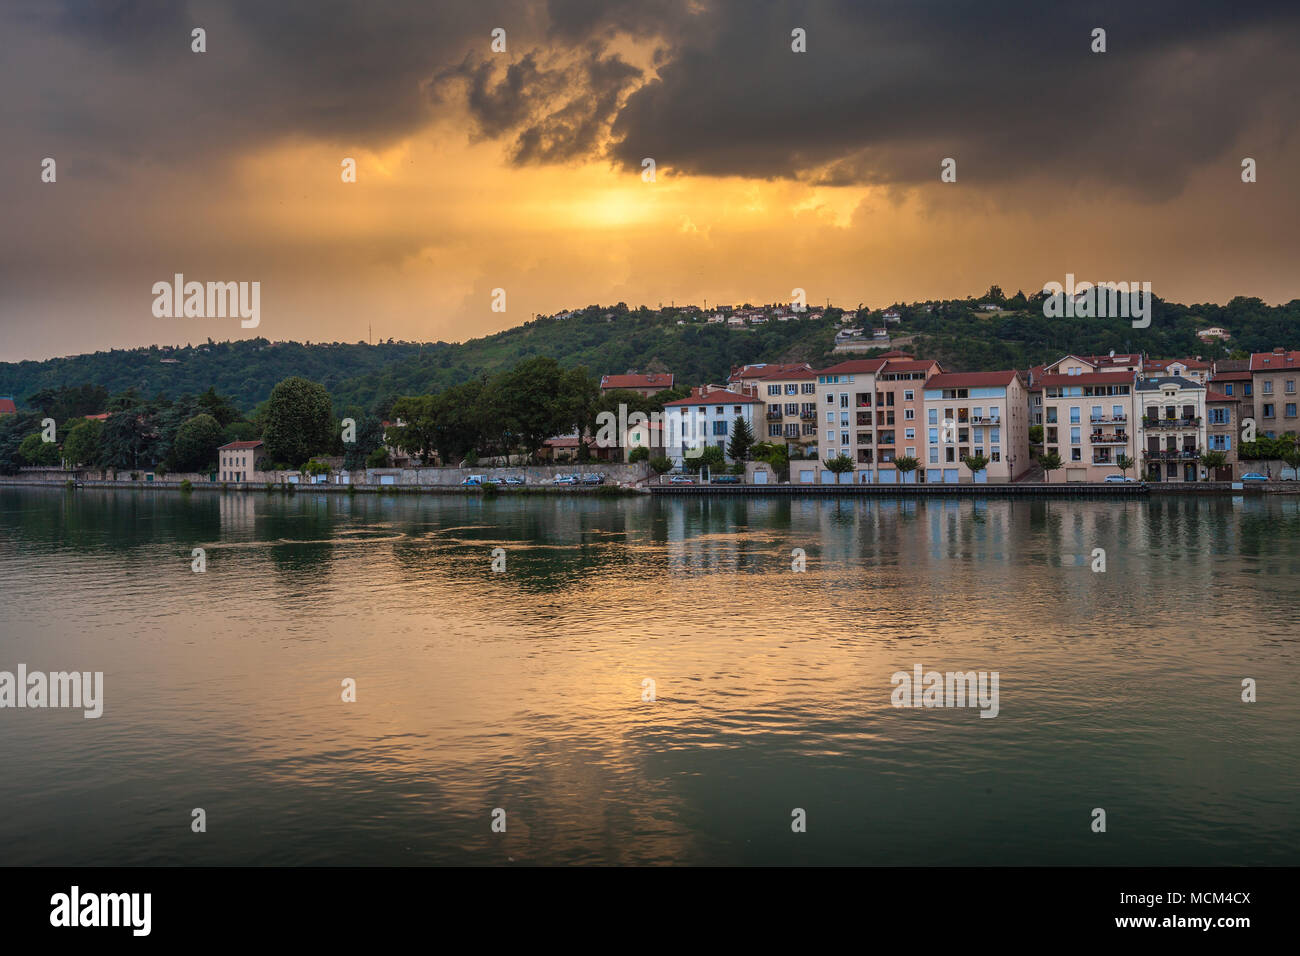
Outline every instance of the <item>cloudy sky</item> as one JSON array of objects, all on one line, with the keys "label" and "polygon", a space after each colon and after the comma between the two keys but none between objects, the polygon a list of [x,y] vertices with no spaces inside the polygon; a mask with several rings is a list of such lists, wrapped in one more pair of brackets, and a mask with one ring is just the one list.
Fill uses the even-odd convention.
[{"label": "cloudy sky", "polygon": [[[1157,295],[1192,304],[1251,294],[1278,303],[1300,296],[1299,4],[1151,0],[1140,3],[704,0],[499,0],[342,3],[322,0],[208,2],[5,0],[0,22],[0,361],[111,348],[252,336],[319,341],[377,339],[462,340],[586,303],[786,301],[797,286],[813,301],[852,305],[977,294],[993,283],[1029,291],[1072,272],[1082,280],[1151,281]],[[244,331],[235,319],[154,317],[152,285],[178,273],[196,281],[260,281],[261,327]],[[356,159],[357,183],[341,182],[343,158]],[[1243,158],[1256,160],[1258,182],[1242,183]],[[939,181],[944,158],[956,160],[956,183]],[[56,160],[57,182],[41,182],[44,158]],[[494,288],[506,289],[506,313],[491,311]],[[206,31],[206,53],[191,51],[194,28]],[[806,52],[791,51],[794,29],[806,31]],[[642,181],[643,159],[655,160],[655,182]],[[1097,27],[1105,29],[1106,53],[1092,52]],[[494,29],[505,30],[505,53],[492,50]]]}]

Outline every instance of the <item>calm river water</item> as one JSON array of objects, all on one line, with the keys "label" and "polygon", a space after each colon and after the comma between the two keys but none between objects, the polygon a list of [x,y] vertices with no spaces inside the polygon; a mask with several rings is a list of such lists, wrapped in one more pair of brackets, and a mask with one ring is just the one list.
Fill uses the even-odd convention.
[{"label": "calm river water", "polygon": [[[0,859],[7,864],[673,864],[1300,864],[1300,500],[1280,497],[1124,500],[674,499],[391,497],[0,488],[0,671],[103,671],[104,716],[85,720],[80,710],[0,709]],[[892,707],[891,674],[923,670],[999,672],[999,710]],[[1257,681],[1257,703],[1242,702],[1243,679]],[[194,547],[206,549],[206,572],[191,571]],[[1092,832],[1094,808],[1106,810],[1106,833]],[[206,833],[191,830],[194,809],[206,812]],[[505,572],[492,571],[492,549],[504,548]],[[805,553],[806,571],[792,571],[794,548]],[[792,830],[795,810],[805,813],[806,833]],[[493,832],[494,810],[504,810],[505,832]],[[357,701],[341,700],[350,677]]]}]

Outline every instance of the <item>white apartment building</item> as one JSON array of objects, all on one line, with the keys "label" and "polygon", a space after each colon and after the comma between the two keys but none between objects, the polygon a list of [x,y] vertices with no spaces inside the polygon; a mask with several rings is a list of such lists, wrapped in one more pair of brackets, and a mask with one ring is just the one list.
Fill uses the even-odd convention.
[{"label": "white apartment building", "polygon": [[738,416],[745,421],[756,440],[761,440],[762,433],[756,423],[756,412],[761,411],[764,404],[759,398],[732,391],[716,384],[693,388],[691,397],[664,403],[664,425],[667,431],[664,441],[666,455],[677,468],[683,466],[688,450],[710,445],[720,447],[725,452],[732,433],[732,424]]},{"label": "white apartment building", "polygon": [[1142,473],[1148,481],[1192,482],[1198,480],[1200,469],[1199,456],[1207,449],[1206,399],[1207,386],[1183,377],[1159,377],[1139,380],[1135,386],[1135,417],[1137,421]]}]

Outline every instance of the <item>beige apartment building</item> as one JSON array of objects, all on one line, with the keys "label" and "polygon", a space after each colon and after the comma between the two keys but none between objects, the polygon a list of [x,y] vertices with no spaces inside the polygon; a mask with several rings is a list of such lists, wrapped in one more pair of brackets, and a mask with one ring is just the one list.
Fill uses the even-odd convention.
[{"label": "beige apartment building", "polygon": [[1109,475],[1122,473],[1117,463],[1122,455],[1135,463],[1130,473],[1136,473],[1137,453],[1137,436],[1133,426],[1134,372],[1116,371],[1041,375],[1038,380],[1041,399],[1044,453],[1056,453],[1062,461],[1060,473],[1067,482],[1103,481]]},{"label": "beige apartment building", "polygon": [[1143,359],[1140,353],[1117,354],[1112,352],[1104,356],[1085,356],[1067,355],[1048,365],[1034,367],[1029,370],[1028,383],[1030,406],[1030,425],[1045,425],[1044,398],[1041,380],[1048,375],[1066,375],[1073,376],[1102,373],[1127,374],[1130,381],[1135,378],[1142,366]]},{"label": "beige apartment building", "polygon": [[[925,423],[925,384],[934,376],[943,373],[938,361],[890,358],[874,377],[874,407],[865,412],[866,426],[875,430],[868,439],[874,439],[875,483],[886,484],[923,481]],[[914,458],[918,463],[917,469],[909,473],[899,471],[894,464],[897,458]],[[862,410],[858,409],[859,421],[863,418]]]},{"label": "beige apartment building", "polygon": [[[855,470],[839,477],[839,482],[873,483],[876,476],[876,458],[874,432],[876,418],[874,397],[876,373],[884,367],[888,358],[878,357],[843,362],[818,371],[816,381],[816,399],[818,438],[817,453],[822,462],[843,454],[854,460]],[[835,482],[836,476],[817,462],[791,462],[791,479],[792,483]]]},{"label": "beige apartment building", "polygon": [[[1029,467],[1027,389],[1018,372],[1008,371],[942,374],[932,375],[924,384],[926,426],[925,456],[921,465],[926,483],[1008,482]],[[982,455],[990,462],[983,471],[973,474],[963,462],[964,457]]]},{"label": "beige apartment building", "polygon": [[756,440],[785,446],[789,454],[802,453],[817,447],[817,373],[806,363],[790,364],[749,365],[734,369],[728,381],[729,387],[734,391],[757,398],[766,403],[761,423],[756,420],[754,430]]},{"label": "beige apartment building", "polygon": [[[820,459],[824,460],[845,454],[854,461],[854,471],[838,477],[840,483],[879,484],[913,483],[924,480],[924,391],[927,380],[943,371],[935,360],[917,360],[902,352],[892,352],[876,358],[842,362],[817,372],[817,403]],[[791,480],[796,483],[818,481],[825,483],[837,478],[817,462],[791,464]],[[918,468],[910,472],[899,471],[894,462],[905,456],[918,460]]]}]

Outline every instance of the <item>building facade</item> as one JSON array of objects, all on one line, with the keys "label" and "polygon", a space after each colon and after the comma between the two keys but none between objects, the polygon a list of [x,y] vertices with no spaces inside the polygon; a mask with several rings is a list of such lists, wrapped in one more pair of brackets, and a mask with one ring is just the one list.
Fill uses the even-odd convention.
[{"label": "building facade", "polygon": [[1206,449],[1206,387],[1194,381],[1178,377],[1158,377],[1138,380],[1135,385],[1134,412],[1137,423],[1142,472],[1147,481],[1192,482],[1198,480],[1201,471],[1200,456]]},{"label": "building facade", "polygon": [[[891,359],[874,376],[873,407],[867,411],[867,424],[874,429],[873,443],[876,474],[862,480],[881,484],[908,483],[924,480],[925,392],[926,381],[943,372],[941,366],[935,360]],[[904,471],[897,468],[896,461],[900,458],[910,458],[917,462],[916,470]]]},{"label": "building facade", "polygon": [[[1006,482],[1023,472],[1029,464],[1027,392],[1024,381],[1016,371],[968,373],[942,373],[931,377],[924,385],[926,454],[921,466],[927,483]],[[983,455],[989,462],[983,471],[974,474],[963,462],[964,457]]]},{"label": "building facade", "polygon": [[1222,453],[1226,464],[1215,469],[1213,474],[1208,475],[1210,480],[1229,481],[1236,479],[1242,472],[1238,455],[1241,421],[1241,401],[1233,396],[1216,391],[1211,387],[1206,392],[1206,450],[1210,453]]},{"label": "building facade", "polygon": [[1300,351],[1289,351],[1279,348],[1269,353],[1256,353],[1251,355],[1250,366],[1252,377],[1254,405],[1253,410],[1258,434],[1273,438],[1290,433],[1295,434],[1300,427],[1300,419],[1297,415],[1298,392],[1297,381],[1300,377]]},{"label": "building facade", "polygon": [[218,480],[225,482],[243,482],[253,480],[253,474],[257,469],[257,459],[264,454],[262,440],[257,440],[232,442],[218,447]]},{"label": "building facade", "polygon": [[761,410],[764,404],[760,399],[715,385],[708,385],[693,388],[691,397],[664,403],[664,425],[667,430],[664,446],[667,457],[679,468],[684,465],[690,452],[710,445],[722,448],[725,453],[732,434],[733,423],[738,416],[744,420],[757,440],[760,434],[755,421],[756,410]]},{"label": "building facade", "polygon": [[1100,372],[1087,371],[1074,374],[1042,375],[1039,380],[1041,399],[1044,454],[1056,453],[1062,462],[1061,470],[1067,482],[1102,481],[1109,475],[1122,473],[1119,464],[1121,457],[1137,463],[1137,437],[1132,425],[1133,415],[1134,374],[1126,371]]},{"label": "building facade", "polygon": [[[818,438],[817,453],[822,462],[844,454],[854,461],[854,471],[839,480],[857,483],[874,483],[877,468],[875,442],[876,408],[874,398],[876,373],[884,367],[888,359],[877,358],[842,362],[819,371],[816,380],[816,407]],[[796,468],[792,462],[791,469],[792,481],[799,483],[834,480],[834,475],[815,462]]]}]

